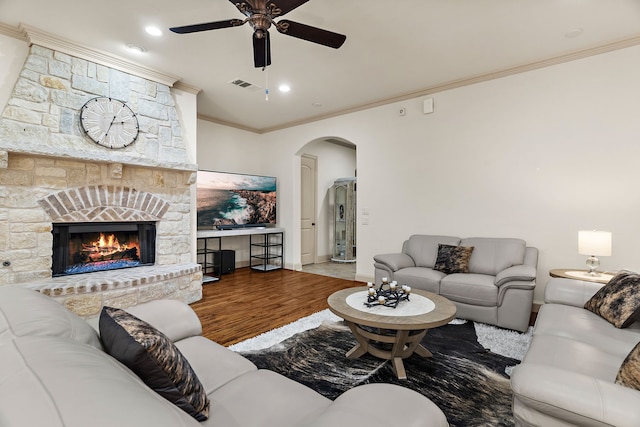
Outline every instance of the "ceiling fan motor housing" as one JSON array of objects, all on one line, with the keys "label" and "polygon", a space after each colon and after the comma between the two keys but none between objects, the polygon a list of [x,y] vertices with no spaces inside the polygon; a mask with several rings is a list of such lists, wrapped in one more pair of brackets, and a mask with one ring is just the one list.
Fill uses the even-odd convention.
[{"label": "ceiling fan motor housing", "polygon": [[266,31],[271,27],[272,21],[268,16],[256,13],[249,17],[249,22],[255,33],[257,38],[263,38]]},{"label": "ceiling fan motor housing", "polygon": [[323,29],[287,20],[274,21],[275,18],[281,17],[310,0],[246,0],[242,1],[228,0],[247,18],[243,20],[237,19],[231,19],[170,28],[174,33],[183,34],[240,26],[248,22],[253,30],[253,43],[254,63],[255,67],[265,67],[271,64],[269,29],[274,25],[279,33],[337,49],[345,42],[346,36]]}]

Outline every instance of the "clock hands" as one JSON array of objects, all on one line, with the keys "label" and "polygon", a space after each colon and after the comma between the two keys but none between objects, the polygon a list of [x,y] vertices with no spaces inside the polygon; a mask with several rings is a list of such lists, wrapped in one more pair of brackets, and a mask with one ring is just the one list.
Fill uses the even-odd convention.
[{"label": "clock hands", "polygon": [[112,120],[104,134],[103,138],[102,136],[102,141],[104,141],[107,137],[111,128],[114,123],[116,119],[117,115],[114,115]]}]

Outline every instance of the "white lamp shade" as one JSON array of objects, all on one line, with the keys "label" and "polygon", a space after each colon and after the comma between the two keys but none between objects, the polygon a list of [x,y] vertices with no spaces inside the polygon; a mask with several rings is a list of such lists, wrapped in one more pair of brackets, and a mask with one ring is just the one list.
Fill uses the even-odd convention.
[{"label": "white lamp shade", "polygon": [[611,232],[603,231],[597,231],[579,231],[578,238],[578,246],[579,254],[594,256],[611,256],[612,250],[612,236]]}]

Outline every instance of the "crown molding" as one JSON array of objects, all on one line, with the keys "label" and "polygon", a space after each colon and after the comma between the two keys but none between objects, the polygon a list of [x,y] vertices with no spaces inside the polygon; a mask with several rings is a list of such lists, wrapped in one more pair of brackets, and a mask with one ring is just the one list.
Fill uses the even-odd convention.
[{"label": "crown molding", "polygon": [[[456,80],[428,87],[393,97],[378,100],[368,103],[359,105],[296,121],[289,122],[276,126],[253,130],[259,134],[263,134],[319,121],[390,104],[450,90],[514,75],[598,55],[640,45],[640,35],[610,43],[567,53],[514,67]],[[227,124],[229,126],[238,127],[238,125]]]},{"label": "crown molding", "polygon": [[198,87],[190,85],[181,81],[178,81],[172,86],[176,89],[180,90],[196,95],[202,91],[202,89]]},{"label": "crown molding", "polygon": [[62,38],[26,25],[20,23],[19,30],[26,34],[27,40],[30,44],[35,44],[41,46],[83,59],[136,76],[172,87],[179,79],[178,77],[157,71],[131,61],[125,58]]},{"label": "crown molding", "polygon": [[16,27],[0,22],[0,34],[4,35],[21,40],[27,41],[27,35],[20,29]]},{"label": "crown molding", "polygon": [[[214,117],[202,114],[198,114],[197,119],[230,127],[245,131],[260,134],[266,133],[264,131],[258,128],[254,128],[238,124],[239,123],[230,122],[218,119]],[[284,126],[285,128],[291,126]]]}]

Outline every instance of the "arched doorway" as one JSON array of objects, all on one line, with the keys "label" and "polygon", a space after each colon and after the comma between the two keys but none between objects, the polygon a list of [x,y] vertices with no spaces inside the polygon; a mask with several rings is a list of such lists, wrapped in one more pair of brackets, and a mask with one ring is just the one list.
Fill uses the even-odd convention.
[{"label": "arched doorway", "polygon": [[323,137],[310,142],[301,148],[297,154],[300,158],[300,199],[301,207],[300,226],[302,270],[334,277],[346,278],[351,280],[355,279],[356,263],[348,265],[331,262],[334,242],[333,229],[333,211],[334,207],[331,202],[331,187],[337,179],[356,176],[357,162],[357,154],[356,145],[344,139],[335,137]]}]

